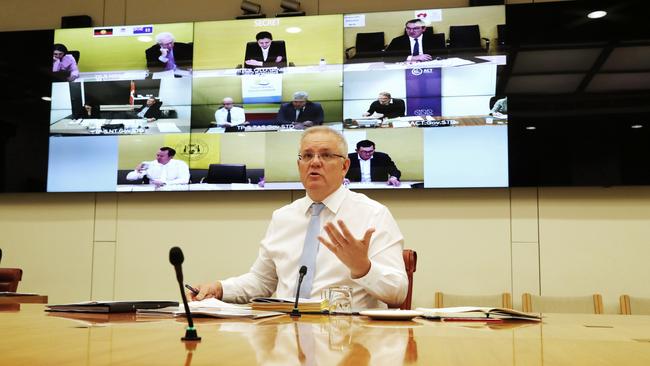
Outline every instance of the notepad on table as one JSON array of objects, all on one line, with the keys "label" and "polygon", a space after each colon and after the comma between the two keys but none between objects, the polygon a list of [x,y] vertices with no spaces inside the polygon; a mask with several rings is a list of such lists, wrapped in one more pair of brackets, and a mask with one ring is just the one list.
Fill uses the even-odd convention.
[{"label": "notepad on table", "polygon": [[[288,313],[293,310],[295,302],[295,298],[282,298],[258,297],[251,299],[251,305],[253,310],[275,311]],[[300,298],[298,304],[298,311],[305,313],[324,313],[328,308],[328,303],[327,299],[308,299]]]},{"label": "notepad on table", "polygon": [[429,308],[418,308],[415,310],[422,312],[424,317],[430,319],[449,319],[451,320],[464,318],[473,320],[488,319],[515,320],[541,321],[541,316],[537,314],[523,312],[511,309],[502,308],[476,307],[467,306],[463,307]]}]

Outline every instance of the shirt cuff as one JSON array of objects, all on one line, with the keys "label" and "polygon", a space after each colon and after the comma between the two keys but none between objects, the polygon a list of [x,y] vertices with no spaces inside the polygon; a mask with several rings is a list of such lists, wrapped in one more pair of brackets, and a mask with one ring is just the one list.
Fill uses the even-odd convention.
[{"label": "shirt cuff", "polygon": [[370,269],[366,275],[362,277],[355,279],[351,279],[356,283],[367,289],[376,288],[377,284],[383,279],[383,274],[381,271],[380,266],[375,263],[371,260],[371,265]]},{"label": "shirt cuff", "polygon": [[161,55],[161,57],[160,55],[158,59],[160,59],[158,60],[164,63],[168,62],[169,59],[168,58]]},{"label": "shirt cuff", "polygon": [[236,287],[233,283],[233,281],[229,279],[225,279],[227,280],[222,280],[220,281],[222,286],[222,298],[221,300],[225,302],[234,303],[236,302],[237,298],[235,293]]}]

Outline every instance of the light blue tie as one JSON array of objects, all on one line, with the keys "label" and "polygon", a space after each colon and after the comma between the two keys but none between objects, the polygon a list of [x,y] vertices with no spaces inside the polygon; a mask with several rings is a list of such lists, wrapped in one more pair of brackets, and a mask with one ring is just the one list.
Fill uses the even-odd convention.
[{"label": "light blue tie", "polygon": [[311,294],[313,281],[316,268],[316,258],[318,253],[319,245],[318,235],[320,231],[320,218],[319,216],[325,205],[321,203],[313,203],[311,206],[311,217],[308,226],[305,238],[303,250],[298,268],[303,265],[307,267],[307,271],[302,284],[299,297],[304,298],[310,298]]}]

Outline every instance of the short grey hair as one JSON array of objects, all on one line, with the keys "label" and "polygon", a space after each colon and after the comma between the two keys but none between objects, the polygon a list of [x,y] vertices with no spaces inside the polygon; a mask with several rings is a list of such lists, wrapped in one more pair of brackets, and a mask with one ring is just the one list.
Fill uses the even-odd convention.
[{"label": "short grey hair", "polygon": [[390,99],[391,98],[391,94],[388,92],[387,92],[383,91],[385,92],[381,92],[378,94],[386,97]]},{"label": "short grey hair", "polygon": [[346,139],[342,133],[327,126],[314,126],[305,130],[302,135],[300,140],[299,153],[301,153],[300,150],[303,144],[304,139],[311,134],[320,133],[328,134],[335,137],[337,146],[337,153],[347,158],[348,145]]},{"label": "short grey hair", "polygon": [[168,32],[160,32],[162,33],[158,33],[155,38],[156,42],[156,43],[160,44],[163,39],[170,39],[175,42],[175,38],[172,33]]},{"label": "short grey hair", "polygon": [[305,91],[295,91],[293,95],[293,100],[308,100],[308,93]]}]

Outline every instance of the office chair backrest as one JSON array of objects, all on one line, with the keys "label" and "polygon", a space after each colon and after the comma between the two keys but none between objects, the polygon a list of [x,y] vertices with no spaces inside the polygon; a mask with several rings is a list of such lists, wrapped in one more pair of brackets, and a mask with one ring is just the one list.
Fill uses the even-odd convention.
[{"label": "office chair backrest", "polygon": [[413,274],[416,270],[417,262],[417,253],[413,250],[407,249],[403,249],[403,257],[405,268],[406,273],[408,278],[408,288],[407,295],[404,302],[399,306],[399,309],[410,310],[412,305],[413,281]]},{"label": "office chair backrest", "polygon": [[16,268],[0,268],[0,292],[17,292],[18,283],[21,281],[23,272],[22,269]]},{"label": "office chair backrest", "polygon": [[225,184],[232,183],[248,183],[247,179],[246,170],[246,164],[210,164],[207,177],[207,183]]},{"label": "office chair backrest", "polygon": [[191,169],[190,172],[190,183],[196,184],[197,183],[204,183],[208,174],[208,169]]},{"label": "office chair backrest", "polygon": [[246,169],[247,177],[249,183],[256,184],[260,182],[260,181],[264,176],[264,169],[258,169],[255,168],[251,169]]},{"label": "office chair backrest", "polygon": [[463,25],[461,26],[450,26],[450,34],[449,36],[450,44],[449,44],[451,48],[481,48],[481,39],[479,27],[478,25]]},{"label": "office chair backrest", "polygon": [[384,32],[372,32],[368,33],[357,33],[356,38],[355,45],[356,53],[375,52],[380,52],[384,49],[385,43]]},{"label": "office chair backrest", "polygon": [[80,51],[74,50],[70,50],[69,49],[68,54],[72,55],[78,65],[80,58]]}]

